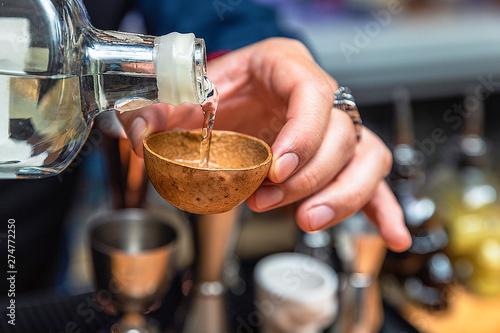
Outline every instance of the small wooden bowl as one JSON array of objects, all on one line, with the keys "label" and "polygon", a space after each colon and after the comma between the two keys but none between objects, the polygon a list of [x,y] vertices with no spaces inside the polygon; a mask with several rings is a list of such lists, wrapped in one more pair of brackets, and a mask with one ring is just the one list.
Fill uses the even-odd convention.
[{"label": "small wooden bowl", "polygon": [[210,155],[210,164],[216,164],[215,168],[201,168],[196,165],[191,167],[178,161],[199,161],[200,153],[201,130],[187,131],[176,130],[169,132],[154,133],[143,141],[146,168],[150,179],[157,192],[167,201],[184,211],[199,214],[213,214],[226,212],[243,202],[257,189],[266,177],[271,164],[272,155],[270,147],[263,141],[254,137],[239,133],[227,131],[212,131]]}]

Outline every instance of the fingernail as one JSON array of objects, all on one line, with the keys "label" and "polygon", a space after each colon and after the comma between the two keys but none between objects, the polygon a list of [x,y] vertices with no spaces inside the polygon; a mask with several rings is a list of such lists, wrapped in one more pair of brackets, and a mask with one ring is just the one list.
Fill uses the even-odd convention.
[{"label": "fingernail", "polygon": [[298,156],[294,153],[286,153],[279,158],[275,163],[274,169],[274,173],[275,177],[278,182],[282,182],[288,178],[294,171],[298,167],[299,161]]},{"label": "fingernail", "polygon": [[143,137],[147,130],[147,124],[143,117],[136,117],[132,122],[130,126],[130,130],[131,136],[130,138],[131,142],[136,144],[140,141],[142,141]]},{"label": "fingernail", "polygon": [[325,227],[334,219],[335,215],[334,211],[329,207],[325,205],[320,205],[322,206],[317,206],[312,208],[308,210],[309,222],[310,228],[313,230],[317,230],[321,229]]},{"label": "fingernail", "polygon": [[273,206],[277,204],[283,200],[284,196],[284,192],[280,187],[276,186],[266,186],[256,191],[256,205],[258,209],[265,209]]}]

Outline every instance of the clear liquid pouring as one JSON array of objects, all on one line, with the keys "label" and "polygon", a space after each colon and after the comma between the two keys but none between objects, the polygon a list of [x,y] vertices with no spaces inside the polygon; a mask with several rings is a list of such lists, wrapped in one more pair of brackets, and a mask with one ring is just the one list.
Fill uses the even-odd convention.
[{"label": "clear liquid pouring", "polygon": [[208,95],[207,99],[201,104],[201,107],[204,115],[204,119],[202,127],[202,136],[200,146],[200,156],[199,167],[204,168],[209,168],[210,145],[211,139],[211,133],[214,125],[216,112],[218,107],[219,99],[219,95],[217,89],[210,80],[206,79],[211,84],[212,90]]},{"label": "clear liquid pouring", "polygon": [[99,30],[90,25],[85,8],[79,0],[3,0],[0,9],[0,103],[0,179],[13,178],[40,178],[58,174],[70,164],[85,142],[96,115],[102,112],[116,110],[124,111],[133,110],[159,101],[175,105],[187,102],[200,104],[207,99],[207,91],[205,46],[203,40],[195,38],[192,34],[181,35],[173,33],[166,36],[158,37]]}]

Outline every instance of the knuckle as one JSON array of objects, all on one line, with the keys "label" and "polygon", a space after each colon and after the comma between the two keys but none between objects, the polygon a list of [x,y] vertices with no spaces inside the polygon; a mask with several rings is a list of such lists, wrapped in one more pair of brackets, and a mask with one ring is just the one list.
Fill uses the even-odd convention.
[{"label": "knuckle", "polygon": [[347,202],[346,208],[350,211],[354,211],[365,205],[366,201],[366,192],[363,188],[358,186],[353,186],[355,187],[351,187],[348,191],[348,196],[349,200]]},{"label": "knuckle", "polygon": [[[296,136],[290,146],[290,151],[294,151],[298,155],[300,160],[304,162],[308,160],[316,153],[321,146],[325,137],[325,133],[323,131],[323,127],[321,124],[317,124],[312,121],[305,123],[302,127],[303,134],[300,136]],[[302,139],[305,136],[307,136],[307,140]]]},{"label": "knuckle", "polygon": [[316,89],[320,95],[322,95],[325,100],[327,100],[331,106],[333,106],[334,100],[334,94],[332,88],[330,84],[326,78],[320,77],[321,78],[317,78],[318,82],[316,82]]},{"label": "knuckle", "polygon": [[283,37],[271,37],[264,41],[265,44],[269,46],[268,50],[273,50],[282,54],[285,52],[287,54],[292,54],[294,57],[297,56],[303,57],[312,60],[313,56],[307,47],[300,41],[296,39]]},{"label": "knuckle", "polygon": [[353,155],[358,143],[356,136],[356,132],[351,118],[343,111],[335,109],[337,113],[338,111],[342,116],[341,120],[343,125],[338,128],[342,130],[337,130],[337,140],[340,140],[340,145],[344,150],[346,152],[351,152]]},{"label": "knuckle", "polygon": [[299,187],[301,192],[305,196],[309,195],[315,192],[319,189],[320,185],[319,173],[314,170],[311,170],[303,174],[301,183]]},{"label": "knuckle", "polygon": [[387,176],[390,172],[392,168],[393,162],[393,158],[391,152],[388,147],[387,148],[385,145],[380,148],[380,150],[379,154],[384,174],[384,177]]},{"label": "knuckle", "polygon": [[[381,177],[386,177],[391,171],[393,164],[393,157],[391,151],[379,137],[375,136],[368,131],[366,134],[370,134],[362,137],[360,142],[365,145],[364,149],[366,150],[370,146],[369,153],[373,156],[372,160],[376,162],[382,174]],[[369,140],[366,142],[362,141],[364,140]]]},{"label": "knuckle", "polygon": [[339,85],[336,79],[327,74],[327,77],[331,84],[334,90],[337,90],[339,87]]},{"label": "knuckle", "polygon": [[277,38],[281,43],[294,50],[309,55],[310,53],[307,47],[300,41],[296,39],[290,38]]},{"label": "knuckle", "polygon": [[306,144],[308,146],[306,147],[307,151],[312,151],[312,150],[316,151],[321,145],[323,142],[324,138],[324,134],[322,131],[318,130],[311,130],[309,139]]},{"label": "knuckle", "polygon": [[351,128],[352,129],[346,137],[344,144],[346,151],[349,151],[353,153],[354,155],[354,152],[358,145],[358,142],[355,129],[353,125]]}]

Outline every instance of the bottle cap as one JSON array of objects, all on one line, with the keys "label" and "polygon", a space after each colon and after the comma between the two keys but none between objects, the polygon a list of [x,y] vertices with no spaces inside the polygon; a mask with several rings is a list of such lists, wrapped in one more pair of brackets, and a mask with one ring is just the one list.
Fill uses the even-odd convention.
[{"label": "bottle cap", "polygon": [[204,98],[204,79],[206,67],[206,58],[205,47],[203,39],[195,38],[194,33],[182,34],[175,32],[155,38],[155,45],[153,57],[153,62],[157,78],[159,102],[166,103],[177,106],[183,103],[194,103],[199,104],[203,102]]}]

